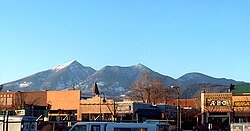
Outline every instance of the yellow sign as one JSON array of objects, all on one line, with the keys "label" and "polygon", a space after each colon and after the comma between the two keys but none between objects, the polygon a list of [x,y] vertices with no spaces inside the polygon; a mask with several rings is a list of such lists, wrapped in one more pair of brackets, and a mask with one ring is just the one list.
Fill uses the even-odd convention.
[{"label": "yellow sign", "polygon": [[234,107],[250,107],[250,101],[235,101],[234,103]]}]

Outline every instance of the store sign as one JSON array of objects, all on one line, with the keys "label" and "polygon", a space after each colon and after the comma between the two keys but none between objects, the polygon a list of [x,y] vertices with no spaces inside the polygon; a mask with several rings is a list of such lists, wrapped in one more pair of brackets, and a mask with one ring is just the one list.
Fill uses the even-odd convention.
[{"label": "store sign", "polygon": [[204,95],[205,99],[205,106],[212,107],[216,106],[219,107],[227,108],[231,106],[232,94],[230,93],[208,93]]},{"label": "store sign", "polygon": [[250,101],[235,101],[234,103],[234,107],[250,107]]}]

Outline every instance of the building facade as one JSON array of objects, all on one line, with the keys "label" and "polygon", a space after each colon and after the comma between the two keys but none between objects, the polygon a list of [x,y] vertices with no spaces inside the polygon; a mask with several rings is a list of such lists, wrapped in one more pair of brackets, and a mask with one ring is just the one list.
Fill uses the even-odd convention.
[{"label": "building facade", "polygon": [[233,86],[233,88],[229,91],[231,92],[223,93],[216,93],[202,92],[201,95],[201,123],[214,123],[222,125],[229,125],[230,123],[245,122],[249,122],[250,120],[250,84],[245,84],[243,85],[239,85]]},{"label": "building facade", "polygon": [[222,125],[222,124],[227,125],[231,122],[232,108],[232,93],[203,93],[205,92],[201,93],[201,123],[207,123],[218,124]]},{"label": "building facade", "polygon": [[116,107],[116,105],[114,99],[110,99],[103,97],[102,97],[99,95],[95,95],[94,97],[83,100],[80,101],[80,120],[83,121],[115,121]]},{"label": "building facade", "polygon": [[50,91],[28,92],[0,92],[0,108],[2,112],[2,115],[7,109],[10,114],[23,115],[37,116],[37,117],[41,116],[43,117],[45,121],[52,120],[79,120],[80,118],[80,90],[70,90],[68,91]]}]

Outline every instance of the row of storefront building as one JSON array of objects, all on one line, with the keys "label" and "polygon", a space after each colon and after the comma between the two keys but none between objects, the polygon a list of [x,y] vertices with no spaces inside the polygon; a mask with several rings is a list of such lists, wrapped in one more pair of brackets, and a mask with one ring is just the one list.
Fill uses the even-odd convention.
[{"label": "row of storefront building", "polygon": [[[28,115],[37,117],[40,121],[118,121],[139,122],[148,119],[160,119],[175,123],[177,110],[176,109],[177,103],[181,108],[181,122],[183,129],[187,120],[185,118],[185,113],[189,115],[188,118],[192,119],[190,123],[194,125],[198,125],[202,123],[208,123],[224,125],[228,125],[234,122],[248,122],[250,119],[250,84],[245,84],[243,85],[229,85],[229,92],[222,93],[210,92],[207,90],[201,91],[200,98],[194,99],[162,99],[153,105],[150,103],[145,103],[128,100],[118,101],[108,97],[103,93],[91,95],[83,95],[80,90],[54,91],[24,92],[0,92],[0,106],[1,114],[5,114],[8,109],[8,115]],[[193,113],[189,113],[192,109]]]},{"label": "row of storefront building", "polygon": [[161,113],[155,107],[148,103],[136,102],[128,100],[125,100],[118,102],[111,98],[107,98],[104,94],[94,95],[81,95],[81,90],[68,90],[66,91],[51,91],[29,92],[0,92],[0,102],[1,114],[4,114],[7,109],[10,116],[11,115],[27,115],[39,117],[44,121],[142,121],[145,117],[149,117],[161,119]]}]

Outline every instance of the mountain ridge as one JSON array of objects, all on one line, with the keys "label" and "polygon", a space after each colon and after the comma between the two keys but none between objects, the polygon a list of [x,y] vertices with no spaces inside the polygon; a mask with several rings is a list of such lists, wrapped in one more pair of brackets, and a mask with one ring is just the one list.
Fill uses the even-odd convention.
[{"label": "mountain ridge", "polygon": [[177,79],[177,81],[178,81],[184,85],[184,86],[186,85],[198,83],[206,83],[217,84],[219,83],[223,85],[235,84],[239,84],[240,82],[241,81],[236,81],[232,79],[221,78],[217,78],[209,76],[205,74],[197,72],[190,72],[192,73],[187,73]]},{"label": "mountain ridge", "polygon": [[[102,90],[106,94],[112,96],[119,96],[125,94],[130,90],[130,86],[137,81],[142,73],[146,73],[150,74],[154,78],[158,78],[162,80],[166,86],[176,85],[181,87],[183,92],[188,91],[195,87],[195,89],[191,93],[194,91],[198,91],[202,89],[202,87],[199,88],[199,86],[210,83],[212,83],[208,85],[215,88],[223,88],[217,85],[221,85],[225,87],[231,84],[239,84],[244,82],[235,81],[231,79],[221,78],[215,78],[201,73],[195,72],[187,73],[177,79],[175,79],[169,76],[160,74],[161,73],[156,72],[144,65],[140,63],[130,66],[105,66],[99,70],[96,70],[90,67],[84,66],[75,60],[62,64],[61,64],[44,71],[39,72],[15,81],[9,82],[4,84],[2,91],[10,90],[15,91],[30,91],[53,90],[63,90],[80,89],[84,93],[92,93],[93,83],[97,82],[101,92]],[[188,94],[182,93],[186,95],[185,97],[190,97],[194,94]],[[223,91],[222,89],[218,91]]]},{"label": "mountain ridge", "polygon": [[[118,66],[106,66],[101,69],[87,78],[87,79],[78,85],[76,89],[87,90],[89,91],[84,93],[89,93],[92,87],[91,88],[91,83],[98,82],[99,90],[104,92],[108,92],[106,94],[114,95],[117,94],[121,95],[125,92],[129,91],[131,84],[135,83],[138,80],[142,73],[147,73],[151,75],[153,77],[161,79],[164,81],[169,81],[164,84],[169,85],[175,83],[176,81],[172,78],[168,76],[164,76],[158,73],[143,65],[137,66],[138,65],[134,66],[135,65],[131,66],[124,67]],[[108,91],[112,90],[112,92]]]},{"label": "mountain ridge", "polygon": [[50,90],[62,90],[67,89],[64,87],[72,86],[72,84],[76,84],[81,81],[81,80],[86,78],[91,74],[95,72],[93,68],[81,65],[80,63],[76,61],[72,61],[71,63],[63,64],[57,66],[50,69],[33,74],[15,81],[10,82],[3,84],[4,86],[3,91],[9,90],[16,91],[29,91]]}]

